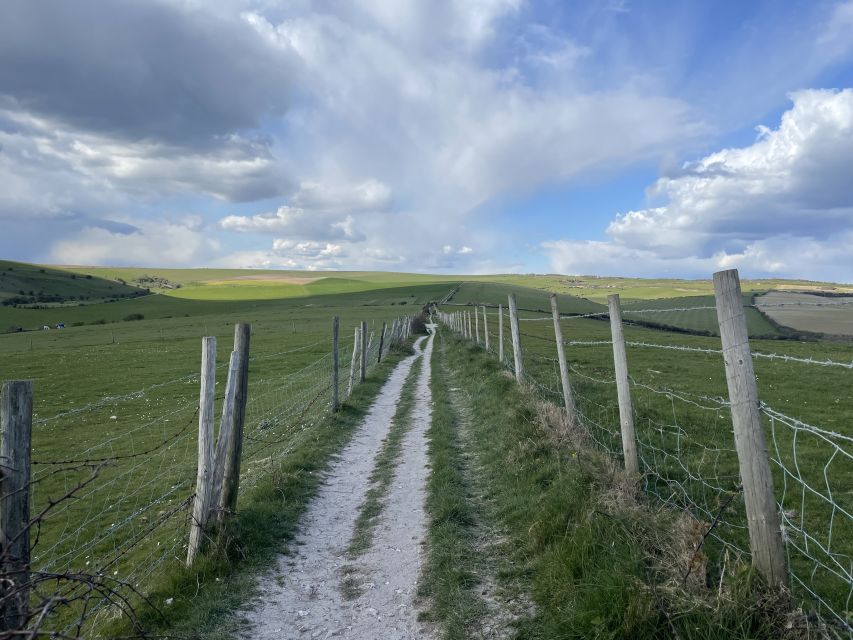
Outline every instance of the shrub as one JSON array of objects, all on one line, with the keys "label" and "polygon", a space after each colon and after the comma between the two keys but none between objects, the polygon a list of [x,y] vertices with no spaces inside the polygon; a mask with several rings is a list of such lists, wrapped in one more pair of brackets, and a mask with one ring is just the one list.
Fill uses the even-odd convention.
[{"label": "shrub", "polygon": [[123,318],[124,321],[131,321],[142,320],[144,319],[144,315],[140,313],[133,313],[128,315]]}]

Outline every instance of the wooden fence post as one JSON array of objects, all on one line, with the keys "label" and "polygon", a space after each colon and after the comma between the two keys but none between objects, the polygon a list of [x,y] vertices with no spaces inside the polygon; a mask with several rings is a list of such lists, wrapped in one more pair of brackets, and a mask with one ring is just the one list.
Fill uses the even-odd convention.
[{"label": "wooden fence post", "polygon": [[744,495],[753,564],[772,587],[786,583],[786,561],[767,448],[760,417],[758,392],[754,372],[740,283],[737,269],[716,272],[713,277],[719,326],[722,344],[740,474]]},{"label": "wooden fence post", "polygon": [[473,312],[475,323],[475,328],[476,344],[479,345],[480,343],[479,316],[478,311],[475,305]]},{"label": "wooden fence post", "polygon": [[469,310],[466,310],[467,332],[467,340],[471,340],[473,336],[471,317],[471,314]]},{"label": "wooden fence post", "polygon": [[354,342],[351,363],[348,385],[347,396],[351,396],[355,381],[358,364],[358,360],[360,352],[360,327],[357,326],[354,331]]},{"label": "wooden fence post", "polygon": [[556,294],[550,294],[550,302],[552,313],[559,365],[565,407],[568,421],[570,425],[576,424],[577,418],[577,413],[571,386],[563,339],[562,330],[560,323],[560,316]]},{"label": "wooden fence post", "polygon": [[387,323],[383,321],[381,333],[380,337],[379,350],[377,361],[377,363],[381,362],[385,340],[386,326]]},{"label": "wooden fence post", "polygon": [[362,320],[361,327],[361,359],[360,366],[360,382],[364,382],[366,378],[367,342],[367,322]]},{"label": "wooden fence post", "polygon": [[198,456],[196,488],[186,564],[191,567],[200,550],[210,511],[210,503],[213,474],[214,441],[213,439],[216,357],[216,337],[203,337],[202,348],[199,407]]},{"label": "wooden fence post", "polygon": [[339,316],[334,316],[332,325],[332,412],[338,411],[340,406],[339,399]]},{"label": "wooden fence post", "polygon": [[498,346],[498,358],[501,365],[503,366],[504,362],[504,325],[503,308],[501,303],[498,307],[499,319]]},{"label": "wooden fence post", "polygon": [[484,305],[482,306],[483,320],[483,327],[485,347],[486,352],[488,352],[490,347],[489,342],[489,338],[487,321],[487,317],[486,306]]},{"label": "wooden fence post", "polygon": [[216,523],[219,527],[218,507],[222,489],[226,454],[229,444],[233,422],[233,415],[234,401],[236,390],[234,385],[237,377],[237,352],[231,351],[228,369],[219,430],[216,445],[216,449],[214,458],[208,519],[209,523],[213,512],[217,511]]},{"label": "wooden fence post", "polygon": [[625,470],[631,476],[639,476],[639,464],[631,395],[627,363],[620,299],[618,294],[608,295],[608,301],[615,372],[620,419],[621,435]]},{"label": "wooden fence post", "polygon": [[232,418],[232,425],[225,451],[222,488],[218,503],[218,526],[222,526],[228,514],[236,511],[236,507],[239,487],[243,434],[248,387],[248,367],[251,325],[239,323],[235,327],[234,350],[236,355]]},{"label": "wooden fence post", "polygon": [[523,383],[524,377],[523,359],[520,338],[516,296],[514,292],[508,295],[509,303],[511,336],[512,340],[514,361],[516,379],[519,384]]},{"label": "wooden fence post", "polygon": [[0,392],[0,475],[0,571],[3,575],[0,591],[2,602],[0,609],[0,631],[23,631],[27,621],[29,606],[30,524],[30,477],[33,385],[32,381],[10,381],[4,383]]}]

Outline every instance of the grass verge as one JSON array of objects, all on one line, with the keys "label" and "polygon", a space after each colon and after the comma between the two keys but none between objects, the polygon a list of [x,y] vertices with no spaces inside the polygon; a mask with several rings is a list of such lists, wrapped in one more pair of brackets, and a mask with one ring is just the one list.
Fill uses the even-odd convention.
[{"label": "grass verge", "polygon": [[[405,350],[393,350],[367,380],[355,388],[352,395],[338,413],[330,415],[316,431],[314,437],[305,441],[278,462],[274,470],[240,498],[238,514],[231,522],[222,544],[202,555],[191,569],[177,568],[165,577],[161,587],[149,593],[150,600],[159,609],[143,608],[138,611],[140,624],[150,636],[167,634],[171,637],[212,640],[234,638],[242,623],[234,613],[249,602],[255,592],[257,573],[269,567],[279,553],[287,551],[287,543],[294,538],[299,520],[317,489],[332,457],[346,445],[395,366],[405,355]],[[109,637],[126,635],[132,632],[127,621],[122,619],[104,632]]]},{"label": "grass verge", "polygon": [[[486,611],[483,603],[473,592],[478,582],[473,545],[474,506],[469,498],[458,431],[458,419],[451,402],[447,370],[440,355],[439,363],[433,363],[430,385],[433,401],[432,421],[428,433],[431,472],[428,480],[426,508],[430,518],[428,534],[428,551],[423,576],[419,584],[418,595],[428,600],[429,606],[423,617],[440,626],[443,639],[453,640],[471,637],[469,632]],[[445,348],[444,334],[439,333],[434,353],[441,354]]]},{"label": "grass verge", "polygon": [[[499,579],[524,585],[535,605],[532,614],[517,621],[517,637],[527,639],[608,638],[705,640],[814,637],[802,616],[790,615],[784,595],[765,590],[753,570],[731,561],[718,580],[711,581],[703,553],[695,551],[704,529],[688,516],[643,504],[612,460],[587,446],[583,433],[569,431],[556,406],[536,400],[499,369],[497,361],[445,334],[448,348],[439,350],[438,368],[448,367],[471,411],[471,441],[498,517],[510,540],[501,550]],[[460,558],[466,553],[465,528],[445,527],[450,540],[430,548],[430,565],[449,562],[450,552]],[[433,600],[450,602],[475,583],[472,578],[445,573],[447,580],[431,579]]]}]

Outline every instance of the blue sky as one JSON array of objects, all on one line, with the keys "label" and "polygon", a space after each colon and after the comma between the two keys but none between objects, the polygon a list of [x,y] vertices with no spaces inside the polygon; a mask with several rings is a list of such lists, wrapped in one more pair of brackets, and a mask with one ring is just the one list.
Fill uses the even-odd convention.
[{"label": "blue sky", "polygon": [[312,269],[374,269],[468,273],[527,271],[617,275],[708,277],[716,269],[738,267],[746,275],[853,281],[853,190],[848,177],[853,155],[853,0],[716,2],[513,0],[335,0],[277,2],[273,0],[118,0],[111,3],[10,0],[0,29],[0,255],[7,258],[52,263],[160,266],[222,266]]}]

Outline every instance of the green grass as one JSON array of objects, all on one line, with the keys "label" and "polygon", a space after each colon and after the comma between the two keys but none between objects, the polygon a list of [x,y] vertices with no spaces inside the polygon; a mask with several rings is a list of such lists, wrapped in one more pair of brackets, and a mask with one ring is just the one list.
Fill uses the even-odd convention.
[{"label": "green grass", "polygon": [[[394,367],[405,354],[393,351],[372,376],[355,389],[353,395],[336,414],[331,414],[312,432],[312,436],[275,462],[259,483],[241,497],[238,513],[223,541],[203,555],[192,570],[174,566],[148,595],[160,610],[142,608],[140,621],[148,633],[211,640],[235,637],[242,626],[236,610],[247,605],[256,591],[257,573],[265,570],[274,563],[277,554],[286,552],[308,503],[315,494],[330,459],[343,448],[365,416],[369,407]],[[110,633],[117,635],[131,631],[126,621],[111,628]]]},{"label": "green grass", "polygon": [[[191,493],[195,476],[199,354],[202,335],[218,337],[216,412],[220,411],[224,377],[235,321],[253,323],[242,487],[247,490],[275,471],[277,462],[313,438],[328,401],[329,361],[332,315],[341,316],[341,386],[345,389],[354,327],[364,319],[376,333],[384,321],[420,310],[422,304],[446,294],[446,285],[421,286],[257,303],[188,301],[162,296],[62,310],[82,318],[111,314],[123,318],[130,303],[147,304],[144,320],[103,325],[86,325],[58,331],[0,335],[3,379],[33,379],[35,383],[33,450],[35,485],[33,493],[33,512],[89,476],[90,467],[43,464],[64,460],[108,459],[98,478],[75,499],[54,510],[44,522],[33,555],[34,567],[61,570],[102,570],[147,592],[163,568],[183,561],[188,528],[182,503]],[[56,310],[3,309],[14,317],[38,312],[47,316]]]},{"label": "green grass", "polygon": [[430,468],[426,506],[429,517],[428,552],[423,575],[419,584],[419,594],[428,604],[427,619],[439,626],[442,638],[453,640],[471,637],[472,630],[483,618],[486,608],[474,591],[478,581],[473,537],[476,507],[472,500],[462,461],[463,452],[459,434],[459,417],[453,409],[449,389],[449,379],[444,352],[447,342],[442,331],[438,333],[430,382],[433,402],[432,419],[428,432]]},{"label": "green grass", "polygon": [[[845,369],[763,359],[754,360],[760,399],[782,413],[843,437],[829,440],[805,429],[797,431],[765,417],[765,433],[770,450],[777,498],[782,502],[790,520],[788,534],[802,550],[806,543],[795,528],[803,527],[813,538],[808,544],[808,555],[789,547],[793,573],[821,595],[841,617],[851,617],[845,606],[850,584],[809,560],[809,553],[831,567],[836,560],[846,567],[853,556],[853,522],[833,509],[833,504],[853,513],[853,465],[848,464],[853,448],[842,438],[853,436],[847,417],[853,413],[853,397]],[[729,410],[712,399],[728,396],[723,363],[719,353],[684,352],[628,345],[628,359],[642,467],[646,473],[646,490],[678,509],[688,509],[709,524],[739,481]],[[618,457],[621,448],[611,345],[567,345],[576,400],[596,444]],[[526,371],[542,386],[536,390],[544,397],[560,403],[560,388],[552,326],[547,322],[523,322],[522,335]],[[752,352],[843,362],[853,362],[853,344],[815,341],[806,342],[752,339]],[[707,545],[712,564],[718,571],[733,545],[747,550],[742,498],[729,505],[716,532],[727,544],[711,539]],[[625,333],[627,341],[690,348],[720,350],[719,338],[672,333],[645,327],[626,325]],[[609,324],[587,319],[564,319],[563,334],[569,341],[594,342],[610,340]],[[794,583],[794,595],[807,609],[815,608],[832,620],[833,615]],[[489,321],[492,349],[497,347],[497,320],[493,313]],[[508,320],[505,325],[505,353],[511,359]],[[822,552],[814,541],[830,548],[832,556]]]},{"label": "green grass", "polygon": [[363,555],[372,545],[375,528],[384,507],[384,502],[394,478],[402,447],[402,442],[411,425],[411,416],[414,405],[414,394],[416,381],[423,365],[423,356],[411,369],[406,379],[392,420],[390,429],[374,462],[374,466],[369,478],[369,486],[362,503],[359,507],[352,536],[346,551],[348,556],[353,559]]},{"label": "green grass", "polygon": [[[447,348],[438,348],[439,366],[449,369],[470,405],[472,442],[498,514],[511,539],[505,549],[502,577],[526,584],[535,606],[530,616],[518,622],[517,638],[533,639],[594,638],[681,638],[685,639],[776,638],[786,635],[781,599],[764,594],[756,577],[741,565],[729,564],[722,587],[698,581],[688,590],[677,583],[691,557],[693,537],[686,536],[678,526],[677,513],[637,505],[621,487],[624,481],[605,456],[587,448],[573,446],[573,439],[546,417],[556,412],[538,412],[535,398],[521,391],[512,379],[504,375],[495,360],[451,337],[449,343]],[[436,588],[458,589],[461,580],[448,579]],[[455,536],[464,543],[464,532]]]}]

